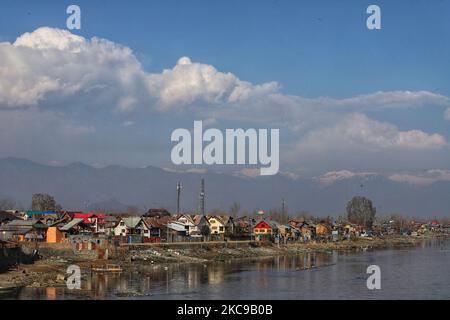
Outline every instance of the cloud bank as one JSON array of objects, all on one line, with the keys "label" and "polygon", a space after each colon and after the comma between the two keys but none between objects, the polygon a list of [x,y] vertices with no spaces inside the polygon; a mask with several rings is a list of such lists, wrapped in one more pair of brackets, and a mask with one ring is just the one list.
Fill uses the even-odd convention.
[{"label": "cloud bank", "polygon": [[88,39],[60,29],[44,27],[18,37],[14,43],[0,42],[0,121],[4,136],[11,136],[18,125],[29,127],[29,140],[43,132],[45,127],[52,126],[54,131],[62,137],[94,135],[98,133],[95,125],[89,125],[73,115],[92,112],[100,112],[121,118],[118,130],[128,130],[138,124],[128,118],[131,113],[139,118],[147,117],[151,120],[154,115],[170,116],[179,119],[203,119],[216,125],[224,121],[233,122],[238,126],[280,127],[286,131],[284,147],[291,160],[305,153],[310,155],[328,153],[331,160],[334,150],[367,150],[372,152],[445,150],[449,146],[444,135],[412,128],[402,131],[396,124],[371,119],[366,112],[396,108],[410,109],[429,106],[443,108],[445,117],[449,119],[450,101],[448,97],[428,91],[380,91],[342,99],[326,97],[308,98],[282,93],[281,85],[276,82],[254,84],[240,79],[232,73],[219,71],[211,65],[194,62],[188,57],[181,57],[174,66],[157,73],[146,72],[131,48],[104,39],[96,38]]}]

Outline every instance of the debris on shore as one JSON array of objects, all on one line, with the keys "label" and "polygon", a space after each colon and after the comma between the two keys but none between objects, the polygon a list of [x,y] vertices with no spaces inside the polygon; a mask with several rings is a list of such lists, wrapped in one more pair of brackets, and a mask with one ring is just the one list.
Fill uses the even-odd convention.
[{"label": "debris on shore", "polygon": [[[329,242],[312,242],[304,243],[298,242],[281,245],[271,243],[249,244],[236,246],[222,245],[183,246],[171,248],[167,246],[142,247],[130,248],[126,254],[108,261],[102,260],[71,261],[67,259],[62,259],[58,256],[47,257],[32,264],[19,266],[4,273],[0,273],[0,289],[2,283],[9,287],[50,287],[65,286],[67,277],[67,266],[77,264],[82,269],[82,279],[88,276],[93,266],[108,263],[116,263],[126,270],[139,265],[165,265],[173,263],[200,263],[205,265],[210,262],[227,262],[238,259],[248,259],[286,255],[293,255],[308,252],[323,252],[330,253],[334,251],[365,251],[375,249],[406,247],[417,245],[424,240],[432,239],[429,237],[396,236],[381,238],[363,238],[349,241]],[[133,296],[133,293],[121,293],[125,296]]]}]

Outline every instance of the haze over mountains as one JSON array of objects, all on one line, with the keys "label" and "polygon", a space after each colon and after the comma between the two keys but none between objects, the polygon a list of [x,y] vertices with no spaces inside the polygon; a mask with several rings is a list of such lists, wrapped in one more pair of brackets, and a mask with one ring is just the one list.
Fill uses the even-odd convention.
[{"label": "haze over mountains", "polygon": [[400,213],[417,217],[437,217],[448,216],[450,212],[450,181],[438,181],[420,184],[398,181],[379,174],[353,174],[346,171],[324,175],[320,179],[302,178],[295,178],[285,175],[248,177],[209,172],[205,173],[174,172],[151,166],[143,168],[131,168],[119,166],[110,166],[103,168],[97,168],[80,163],[63,166],[49,166],[22,159],[8,158],[0,160],[0,198],[10,198],[26,209],[30,208],[31,194],[42,192],[52,194],[65,210],[96,210],[115,209],[119,211],[125,210],[129,206],[136,206],[142,209],[164,207],[173,212],[176,206],[176,182],[181,179],[183,186],[181,201],[181,208],[185,211],[195,211],[198,207],[198,196],[201,177],[205,178],[206,188],[206,210],[219,209],[228,211],[233,202],[238,202],[243,210],[281,208],[281,199],[284,198],[290,214],[306,211],[319,216],[344,214],[346,203],[355,195],[363,195],[372,199],[379,214],[392,213]]}]

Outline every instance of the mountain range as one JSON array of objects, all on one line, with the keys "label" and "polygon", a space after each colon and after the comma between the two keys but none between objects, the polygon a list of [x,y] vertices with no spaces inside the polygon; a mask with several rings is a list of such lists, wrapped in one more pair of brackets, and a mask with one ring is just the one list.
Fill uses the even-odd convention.
[{"label": "mountain range", "polygon": [[399,213],[414,217],[439,217],[448,216],[450,212],[450,181],[438,181],[425,185],[420,185],[393,180],[380,174],[342,175],[324,181],[324,179],[294,177],[284,174],[251,177],[247,176],[209,172],[177,172],[151,166],[143,168],[132,168],[120,166],[110,166],[99,168],[80,163],[75,163],[64,166],[43,165],[29,160],[14,158],[0,159],[0,197],[14,200],[19,206],[29,209],[32,193],[50,193],[67,210],[112,210],[123,211],[129,206],[136,206],[143,210],[150,208],[166,208],[174,213],[176,206],[176,181],[182,181],[181,210],[193,212],[198,209],[200,181],[204,177],[206,188],[206,209],[228,211],[233,202],[240,203],[241,211],[248,210],[280,208],[284,198],[289,213],[294,214],[303,211],[319,216],[336,216],[345,214],[346,203],[355,195],[361,195],[371,198],[379,214]]}]

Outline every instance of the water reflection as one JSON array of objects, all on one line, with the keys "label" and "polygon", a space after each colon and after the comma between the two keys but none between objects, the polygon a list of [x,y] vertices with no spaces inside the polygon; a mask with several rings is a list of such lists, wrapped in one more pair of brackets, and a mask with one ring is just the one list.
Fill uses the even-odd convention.
[{"label": "water reflection", "polygon": [[[82,280],[82,290],[70,290],[63,288],[51,288],[41,289],[25,288],[19,292],[15,298],[24,299],[113,299],[121,298],[138,299],[267,299],[299,299],[332,298],[336,299],[395,298],[428,298],[433,297],[450,298],[450,278],[448,272],[450,268],[449,240],[435,240],[422,243],[415,248],[392,250],[365,251],[357,253],[351,252],[305,253],[297,255],[203,264],[171,264],[166,266],[144,265],[137,266],[132,270],[118,274],[90,274]],[[380,265],[382,272],[382,290],[371,291],[366,288],[366,267],[372,264]]]}]

